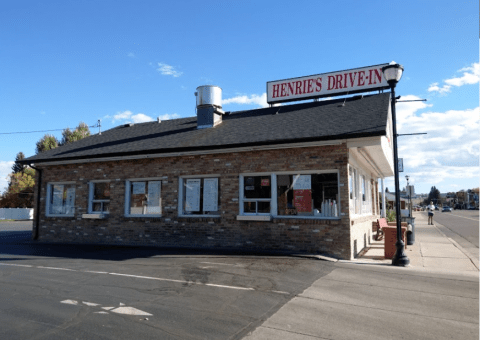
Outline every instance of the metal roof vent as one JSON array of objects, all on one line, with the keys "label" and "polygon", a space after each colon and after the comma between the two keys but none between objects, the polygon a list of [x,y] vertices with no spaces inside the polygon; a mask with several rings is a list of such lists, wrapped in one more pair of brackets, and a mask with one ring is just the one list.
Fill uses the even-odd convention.
[{"label": "metal roof vent", "polygon": [[197,92],[195,92],[196,100],[197,122],[197,127],[198,129],[214,127],[222,122],[222,115],[226,113],[221,109],[222,94],[222,90],[220,87],[211,85],[206,85],[197,87]]}]

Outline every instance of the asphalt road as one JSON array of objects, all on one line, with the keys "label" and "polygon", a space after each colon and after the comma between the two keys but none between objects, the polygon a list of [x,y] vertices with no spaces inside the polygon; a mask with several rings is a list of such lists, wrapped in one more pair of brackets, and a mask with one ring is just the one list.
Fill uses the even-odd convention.
[{"label": "asphalt road", "polygon": [[302,292],[318,279],[332,271],[334,266],[328,262],[302,258],[256,254],[231,254],[182,250],[170,250],[151,248],[136,248],[48,245],[37,244],[30,241],[31,222],[2,222],[0,226],[0,326],[0,339],[240,339],[261,324],[291,299]]},{"label": "asphalt road", "polygon": [[451,212],[446,212],[436,211],[434,215],[434,221],[441,224],[469,242],[478,248],[479,246],[479,210],[454,210]]}]

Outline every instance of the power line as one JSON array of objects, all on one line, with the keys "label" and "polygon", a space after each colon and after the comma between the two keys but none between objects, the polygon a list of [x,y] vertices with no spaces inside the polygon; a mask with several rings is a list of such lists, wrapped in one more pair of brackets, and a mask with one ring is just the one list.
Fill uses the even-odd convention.
[{"label": "power line", "polygon": [[[34,133],[45,132],[58,131],[62,131],[66,129],[72,129],[68,127],[67,128],[61,129],[43,130],[36,131],[18,132],[6,132],[0,133],[0,135],[13,134],[21,134]],[[99,126],[97,122],[97,125],[89,126],[87,127],[92,128],[97,127]]]}]

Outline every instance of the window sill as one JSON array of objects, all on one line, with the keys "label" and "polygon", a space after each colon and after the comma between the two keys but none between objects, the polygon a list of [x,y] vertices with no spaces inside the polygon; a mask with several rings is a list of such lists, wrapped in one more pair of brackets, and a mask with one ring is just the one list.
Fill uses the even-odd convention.
[{"label": "window sill", "polygon": [[134,214],[132,215],[126,215],[123,217],[128,218],[160,218],[163,216],[160,214]]},{"label": "window sill", "polygon": [[222,216],[218,215],[195,215],[191,214],[193,215],[178,215],[179,218],[219,218]]},{"label": "window sill", "polygon": [[82,214],[82,218],[85,219],[106,219],[108,215],[106,214],[90,213],[92,214]]},{"label": "window sill", "polygon": [[48,215],[44,215],[48,218],[75,218],[75,215],[56,214],[46,214]]},{"label": "window sill", "polygon": [[272,216],[270,215],[237,215],[236,220],[241,221],[270,221],[272,220]]},{"label": "window sill", "polygon": [[311,216],[293,215],[287,216],[281,215],[277,215],[279,216],[273,216],[273,218],[278,219],[296,219],[315,220],[341,220],[341,216],[333,217],[329,217]]}]

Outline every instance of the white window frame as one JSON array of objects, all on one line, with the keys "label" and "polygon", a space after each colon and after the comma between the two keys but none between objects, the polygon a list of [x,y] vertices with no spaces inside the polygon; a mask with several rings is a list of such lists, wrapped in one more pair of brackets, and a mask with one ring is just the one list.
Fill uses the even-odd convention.
[{"label": "white window frame", "polygon": [[[125,194],[124,213],[124,217],[162,217],[163,213],[162,204],[163,203],[162,196],[162,180],[165,178],[159,177],[151,177],[147,178],[133,178],[125,180]],[[132,182],[147,182],[147,187],[149,181],[160,181],[160,214],[130,214],[130,204],[131,192],[130,187]]]},{"label": "white window frame", "polygon": [[[183,203],[184,187],[184,183],[186,179],[197,179],[214,178],[218,178],[218,185],[217,190],[220,190],[220,186],[221,178],[220,174],[208,174],[204,175],[195,175],[179,176],[178,203],[178,216],[181,217],[198,218],[207,217],[214,218],[221,217],[221,215],[205,214],[184,214],[183,211],[184,210]],[[218,198],[218,209],[220,212],[221,206],[221,195]]]},{"label": "white window frame", "polygon": [[[273,199],[276,194],[276,176],[274,176],[274,173],[269,172],[267,173],[250,173],[240,174],[239,179],[239,211],[241,216],[272,216],[274,211],[276,213],[276,200]],[[266,199],[256,199],[244,198],[244,177],[257,177],[259,176],[270,176],[271,197]],[[244,213],[244,202],[270,202],[270,213]],[[258,212],[258,206],[257,209]]]},{"label": "white window frame", "polygon": [[93,211],[93,203],[101,202],[103,207],[103,203],[106,202],[110,203],[112,199],[106,200],[93,200],[94,190],[94,184],[97,183],[109,183],[112,181],[110,180],[93,180],[89,181],[89,188],[88,209],[88,213],[91,214],[108,215],[109,213],[110,212],[97,211]]},{"label": "white window frame", "polygon": [[[337,220],[341,219],[341,200],[340,189],[341,185],[340,176],[340,171],[337,169],[329,169],[325,170],[313,170],[291,171],[266,172],[260,173],[243,173],[239,175],[239,215],[236,219],[240,220],[244,219],[247,220],[254,219],[258,216],[258,220],[265,220],[263,217],[269,216],[274,218],[283,219],[301,219],[324,220]],[[278,215],[277,194],[277,175],[297,175],[320,174],[328,174],[333,173],[337,174],[337,181],[338,203],[337,201],[338,217],[309,216],[293,215],[294,216],[282,215]],[[271,199],[246,199],[243,197],[244,189],[244,177],[254,177],[257,176],[270,176],[271,180]],[[270,201],[270,213],[245,213],[243,207],[243,203],[249,201]]]},{"label": "white window frame", "polygon": [[46,207],[45,215],[48,217],[74,217],[75,215],[75,206],[76,192],[76,188],[75,186],[75,190],[74,205],[73,214],[51,214],[50,211],[51,204],[50,203],[52,193],[53,195],[53,191],[52,189],[53,185],[76,185],[76,181],[67,181],[63,182],[48,182],[47,185]]}]

